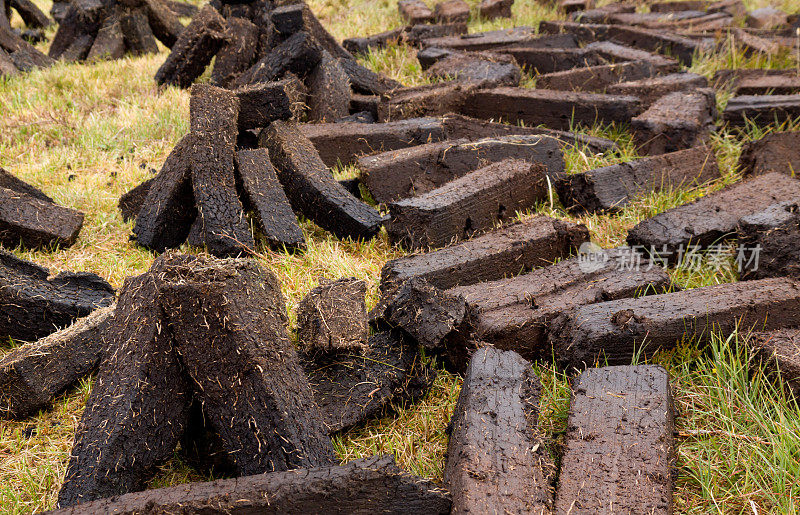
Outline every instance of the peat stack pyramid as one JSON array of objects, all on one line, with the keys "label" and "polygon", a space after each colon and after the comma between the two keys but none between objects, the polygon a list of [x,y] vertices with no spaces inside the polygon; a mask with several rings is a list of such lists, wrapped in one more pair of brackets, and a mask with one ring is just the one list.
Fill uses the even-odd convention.
[{"label": "peat stack pyramid", "polygon": [[16,10],[31,29],[44,28],[50,24],[48,17],[43,13],[29,0],[0,0],[0,77],[16,75],[18,73],[52,65],[53,60],[37,50],[27,41],[21,35],[37,40],[41,35],[32,33],[28,31],[20,32],[12,28],[10,23],[11,7]]}]

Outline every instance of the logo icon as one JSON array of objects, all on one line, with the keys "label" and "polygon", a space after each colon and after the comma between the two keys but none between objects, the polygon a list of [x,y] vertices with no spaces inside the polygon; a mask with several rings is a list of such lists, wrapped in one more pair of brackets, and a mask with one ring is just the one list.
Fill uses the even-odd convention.
[{"label": "logo icon", "polygon": [[580,245],[578,252],[578,261],[580,270],[585,273],[593,273],[603,268],[609,259],[609,256],[603,248],[596,244],[591,242],[585,242]]}]

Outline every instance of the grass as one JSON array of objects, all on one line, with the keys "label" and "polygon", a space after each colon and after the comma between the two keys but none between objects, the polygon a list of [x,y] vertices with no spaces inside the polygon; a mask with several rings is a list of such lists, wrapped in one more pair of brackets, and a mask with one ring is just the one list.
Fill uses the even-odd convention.
[{"label": "grass", "polygon": [[[0,82],[0,165],[44,190],[61,204],[84,211],[88,217],[78,242],[72,248],[38,252],[16,249],[15,254],[58,270],[84,270],[98,273],[119,288],[125,277],[146,271],[155,256],[130,242],[131,225],[123,222],[115,205],[120,195],[157,171],[173,146],[188,129],[188,93],[171,87],[159,92],[152,79],[166,52],[158,55],[89,64],[63,65]],[[800,493],[800,409],[748,355],[746,334],[716,334],[709,346],[683,341],[675,350],[650,358],[669,369],[677,411],[678,470],[674,503],[678,513],[791,513]],[[0,421],[0,513],[28,513],[53,507],[68,460],[74,431],[91,387],[89,379],[58,400],[52,409],[22,422]],[[341,460],[379,453],[394,453],[403,469],[434,479],[441,477],[447,440],[444,432],[460,388],[460,378],[442,371],[429,395],[418,404],[395,406],[378,419],[336,437],[334,443]],[[323,277],[357,276],[366,280],[374,304],[381,264],[403,253],[388,244],[385,233],[371,242],[340,241],[306,221],[302,225],[310,248],[306,254],[290,255],[259,249],[259,260],[280,276],[292,321],[297,301]],[[539,205],[536,212],[587,224],[594,242],[606,247],[624,244],[626,232],[638,221],[739,180],[735,165],[743,143],[773,130],[798,130],[797,123],[779,127],[749,127],[718,132],[712,140],[724,178],[713,183],[643,196],[614,216],[570,216],[556,202]],[[399,26],[395,0],[309,0],[314,10],[337,38],[370,34]],[[540,423],[557,457],[570,403],[569,377],[548,362],[533,365],[544,385]],[[578,147],[565,154],[568,171],[577,172],[637,157],[626,126],[583,128],[581,132],[612,138],[621,145],[618,153],[601,156]],[[425,83],[412,51],[394,45],[362,59],[369,66],[409,85]],[[720,53],[699,57],[690,70],[708,76],[725,66],[798,68],[797,59],[785,54],[773,59],[747,58],[728,44]],[[737,280],[730,256],[718,267],[707,257],[699,269],[679,267],[669,271],[677,287],[697,287]],[[176,457],[163,466],[150,486],[160,487],[204,478]],[[528,0],[516,0],[513,24],[522,25],[559,17],[555,10]],[[471,22],[470,31],[510,27],[511,20]],[[799,10],[797,0],[784,0],[780,6],[790,13]],[[749,9],[766,6],[768,2],[745,0]],[[337,170],[337,176],[353,176],[355,169]],[[49,0],[36,0],[41,7],[49,9]],[[720,109],[728,98],[720,94]]]}]

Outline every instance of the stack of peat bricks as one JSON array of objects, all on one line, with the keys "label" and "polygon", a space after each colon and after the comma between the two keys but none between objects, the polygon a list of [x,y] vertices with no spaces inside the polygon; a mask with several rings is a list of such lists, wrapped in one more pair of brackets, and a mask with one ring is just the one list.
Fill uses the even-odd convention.
[{"label": "stack of peat bricks", "polygon": [[[31,44],[39,41],[44,38],[42,30],[51,24],[51,20],[30,0],[0,0],[0,78],[12,76],[24,72],[39,68],[47,67],[53,64],[53,60],[39,51]],[[12,9],[18,13],[29,29],[22,31],[12,28],[10,20],[12,13]]]},{"label": "stack of peat bricks", "polygon": [[[494,513],[671,513],[675,471],[674,410],[668,373],[662,366],[629,364],[690,338],[703,346],[716,332],[749,334],[754,355],[800,396],[800,182],[800,133],[765,130],[765,137],[746,144],[739,161],[740,182],[720,170],[712,143],[718,125],[763,127],[800,117],[800,79],[795,71],[721,70],[711,79],[685,71],[697,56],[730,44],[767,57],[791,51],[799,21],[771,8],[747,12],[740,0],[651,3],[643,14],[633,4],[562,0],[558,6],[571,20],[467,34],[467,20],[511,16],[511,1],[483,0],[474,12],[461,0],[446,0],[431,8],[421,0],[399,0],[403,28],[337,42],[305,3],[211,1],[184,28],[163,0],[75,1],[62,8],[51,56],[70,60],[156,51],[155,37],[172,49],[155,77],[158,84],[191,89],[189,133],[176,144],[158,174],[123,195],[118,204],[138,244],[159,254],[146,274],[127,278],[117,294],[102,278],[81,272],[56,274],[6,253],[0,254],[0,336],[27,342],[0,358],[0,418],[21,419],[36,414],[89,374],[97,373],[75,440],[58,503],[59,513],[287,512]],[[442,485],[402,472],[390,456],[374,456],[339,464],[331,439],[401,403],[415,402],[426,394],[436,378],[435,362],[465,377],[451,421]],[[276,251],[304,252],[307,238],[302,220],[340,239],[367,240],[386,232],[389,243],[415,252],[384,263],[377,304],[367,312],[367,283],[350,277],[321,281],[298,305],[295,346],[278,276],[252,259],[262,244]],[[0,243],[35,248],[73,244],[84,217],[0,170]],[[570,213],[616,215],[636,200],[663,191],[700,187],[706,194],[640,222],[628,231],[626,246],[604,249],[591,243],[587,226],[530,212],[557,201]],[[723,243],[761,251],[758,266],[744,267],[738,282],[680,290],[666,270]],[[542,385],[531,364],[539,360],[573,374],[573,391],[563,444],[556,446],[537,428]],[[410,88],[360,65],[359,56],[393,44],[412,46],[430,84]],[[614,142],[578,132],[598,124],[629,127],[639,158],[568,174],[564,153],[601,154],[619,150]],[[222,480],[146,490],[158,467],[177,452],[196,469]],[[50,63],[4,25],[0,9],[0,61]],[[357,179],[337,181],[333,172],[344,165],[359,170]],[[196,257],[173,250],[185,244],[209,251]],[[718,118],[717,92],[734,94]],[[194,84],[213,62],[209,83]],[[535,79],[535,87],[520,86],[525,73]]]}]

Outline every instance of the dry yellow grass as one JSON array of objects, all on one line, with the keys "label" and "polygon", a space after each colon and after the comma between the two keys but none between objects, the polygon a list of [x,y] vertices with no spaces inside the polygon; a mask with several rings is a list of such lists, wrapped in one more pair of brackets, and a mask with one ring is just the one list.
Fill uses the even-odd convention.
[{"label": "dry yellow grass", "polygon": [[[159,91],[151,79],[166,54],[90,64],[63,65],[0,82],[0,165],[43,190],[62,204],[86,212],[86,222],[76,246],[47,252],[14,251],[19,255],[58,270],[83,270],[98,273],[119,288],[124,278],[147,270],[154,256],[129,241],[132,226],[123,222],[115,205],[120,195],[157,171],[175,143],[188,129],[188,92],[172,88]],[[752,384],[745,351],[728,344],[741,335],[722,335],[711,353],[688,342],[658,359],[673,373],[679,432],[679,473],[675,498],[677,512],[789,512],[800,493],[800,418],[796,404],[782,396],[757,372]],[[74,430],[91,386],[88,380],[59,400],[53,409],[23,422],[0,421],[0,513],[28,513],[53,507],[68,459]],[[342,460],[383,452],[395,453],[401,467],[427,477],[440,478],[446,445],[445,429],[461,384],[457,377],[442,372],[430,394],[419,403],[390,410],[382,417],[334,439]],[[374,303],[380,267],[387,260],[402,253],[388,244],[385,234],[367,243],[339,241],[307,222],[302,225],[310,247],[304,255],[288,255],[261,249],[259,260],[279,274],[292,318],[296,302],[323,277],[356,276],[366,280]],[[702,188],[647,195],[616,216],[569,217],[558,205],[542,205],[538,212],[586,223],[595,241],[605,247],[623,244],[627,230],[642,219],[738,179],[734,167],[742,141],[762,134],[755,128],[742,132],[723,131],[713,139],[725,179]],[[309,1],[313,9],[338,38],[374,33],[399,26],[395,0]],[[540,425],[553,440],[554,453],[565,424],[569,397],[568,378],[546,363],[534,366],[545,384]],[[363,60],[367,65],[411,85],[424,82],[412,50],[392,46]],[[615,156],[595,156],[582,149],[572,149],[566,157],[569,170],[579,171],[635,157],[625,127],[590,130],[618,141],[623,149]],[[718,55],[701,57],[692,70],[708,75],[727,65],[785,67],[796,65],[786,55],[777,60],[747,59],[729,48]],[[516,0],[513,21],[471,22],[471,31],[535,23],[544,18],[556,18],[559,14],[530,0]],[[692,287],[736,280],[734,271],[705,269],[694,274],[680,269],[671,272],[678,285]],[[203,478],[176,457],[165,465],[151,486],[156,487]],[[798,10],[797,0],[785,0],[781,6],[789,12]],[[767,1],[747,1],[748,8],[765,6]],[[38,0],[39,5],[48,11],[49,1]],[[343,176],[355,173],[350,169],[338,172]]]}]

